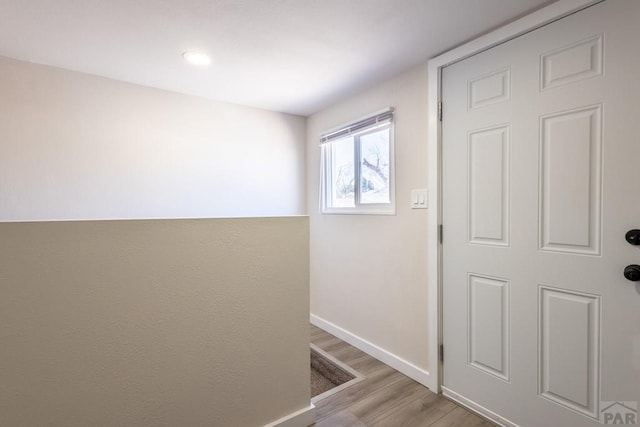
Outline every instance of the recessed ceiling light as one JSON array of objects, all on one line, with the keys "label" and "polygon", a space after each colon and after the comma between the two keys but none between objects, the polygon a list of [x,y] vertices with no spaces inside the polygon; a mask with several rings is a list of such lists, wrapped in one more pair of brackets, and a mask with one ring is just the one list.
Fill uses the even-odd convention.
[{"label": "recessed ceiling light", "polygon": [[192,51],[188,51],[183,53],[183,58],[189,63],[193,65],[198,65],[202,66],[210,64],[211,58],[205,54],[200,52]]}]

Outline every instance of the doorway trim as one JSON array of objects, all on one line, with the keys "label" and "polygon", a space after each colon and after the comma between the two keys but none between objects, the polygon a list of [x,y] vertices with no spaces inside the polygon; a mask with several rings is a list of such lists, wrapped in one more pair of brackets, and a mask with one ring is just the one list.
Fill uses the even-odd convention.
[{"label": "doorway trim", "polygon": [[[559,0],[543,8],[476,39],[438,56],[428,61],[428,188],[433,208],[428,211],[428,227],[429,233],[427,253],[428,281],[428,363],[429,369],[428,386],[433,392],[440,393],[442,384],[442,363],[440,359],[440,346],[442,342],[442,247],[439,236],[439,228],[442,223],[442,195],[441,178],[442,174],[441,139],[441,123],[439,119],[439,104],[441,100],[442,84],[441,77],[443,68],[489,49],[605,0]],[[442,112],[446,115],[446,105]],[[446,228],[443,236],[446,238]]]}]

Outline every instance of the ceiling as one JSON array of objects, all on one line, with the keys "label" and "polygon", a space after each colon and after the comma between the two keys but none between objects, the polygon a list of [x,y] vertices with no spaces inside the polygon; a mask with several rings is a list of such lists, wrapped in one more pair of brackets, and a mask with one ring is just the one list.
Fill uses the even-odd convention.
[{"label": "ceiling", "polygon": [[[137,84],[234,103],[301,115],[310,115],[347,96],[390,77],[468,40],[549,3],[549,0],[0,0],[0,56],[8,57],[97,75]],[[208,67],[195,67],[186,63],[180,54],[188,50],[204,51],[213,58]]]}]

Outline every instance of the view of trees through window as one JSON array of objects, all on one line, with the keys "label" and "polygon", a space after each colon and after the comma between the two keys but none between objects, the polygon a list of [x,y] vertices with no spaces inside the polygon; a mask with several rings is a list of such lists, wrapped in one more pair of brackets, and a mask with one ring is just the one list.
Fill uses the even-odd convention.
[{"label": "view of trees through window", "polygon": [[389,128],[363,135],[359,138],[360,144],[360,203],[390,203],[389,184],[389,164],[390,160],[389,151]]},{"label": "view of trees through window", "polygon": [[[360,135],[350,136],[331,143],[330,169],[331,173],[330,180],[331,193],[330,198],[331,207],[356,207],[356,190],[358,190],[360,204],[390,204],[390,128],[386,126]],[[356,180],[358,180],[358,186],[356,189]]]},{"label": "view of trees through window", "polygon": [[354,149],[354,137],[349,137],[331,143],[331,207],[355,207],[355,172]]}]

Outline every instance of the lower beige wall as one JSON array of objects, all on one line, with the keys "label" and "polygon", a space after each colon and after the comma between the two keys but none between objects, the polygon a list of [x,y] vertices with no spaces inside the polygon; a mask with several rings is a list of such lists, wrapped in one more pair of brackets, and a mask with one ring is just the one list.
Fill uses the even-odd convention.
[{"label": "lower beige wall", "polygon": [[0,426],[261,426],[309,406],[308,253],[308,221],[306,217],[281,218],[0,223]]},{"label": "lower beige wall", "polygon": [[[411,210],[410,205],[410,189],[427,188],[427,69],[426,63],[371,89],[337,104],[310,117],[307,123],[307,195],[311,242],[311,319],[320,320],[320,326],[331,326],[330,332],[338,333],[365,350],[374,350],[374,355],[397,368],[407,367],[404,372],[421,381],[425,380],[428,370],[427,261],[427,210]],[[320,154],[319,133],[389,106],[395,108],[396,195],[397,203],[397,215],[320,215],[318,199]]]}]

